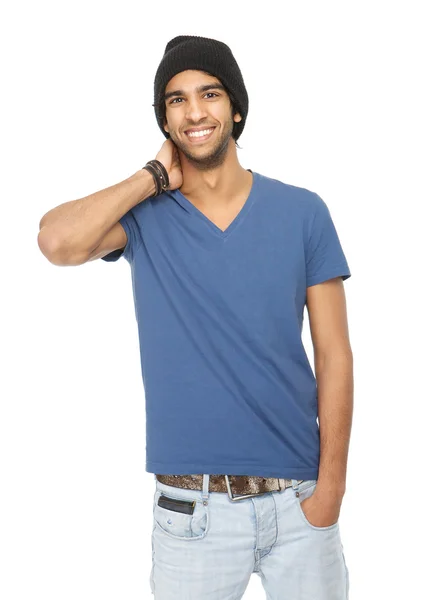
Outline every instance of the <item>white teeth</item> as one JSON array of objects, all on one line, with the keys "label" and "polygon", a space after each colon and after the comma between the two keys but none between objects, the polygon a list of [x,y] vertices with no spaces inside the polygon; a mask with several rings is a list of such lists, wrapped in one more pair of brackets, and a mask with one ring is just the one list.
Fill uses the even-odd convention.
[{"label": "white teeth", "polygon": [[209,134],[213,129],[214,128],[206,130],[205,130],[198,132],[187,133],[188,136],[191,137],[202,137]]}]

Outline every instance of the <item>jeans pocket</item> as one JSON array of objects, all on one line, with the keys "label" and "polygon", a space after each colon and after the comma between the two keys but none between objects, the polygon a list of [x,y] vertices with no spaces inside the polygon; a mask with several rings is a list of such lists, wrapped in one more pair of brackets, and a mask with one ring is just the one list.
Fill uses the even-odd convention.
[{"label": "jeans pocket", "polygon": [[327,531],[339,528],[339,520],[335,523],[328,526],[320,527],[314,525],[309,522],[305,515],[301,506],[301,502],[308,497],[312,495],[315,490],[317,484],[317,480],[307,480],[302,482],[299,486],[297,490],[298,494],[295,494],[295,502],[300,516],[304,523],[310,528],[317,531]]},{"label": "jeans pocket", "polygon": [[[153,510],[154,523],[158,530],[164,534],[174,539],[192,541],[202,539],[207,535],[209,528],[209,508],[208,504],[204,505],[202,500],[195,497],[189,500],[188,498],[177,496],[173,493],[160,490],[156,490],[155,495]],[[158,504],[160,499],[161,504]]]}]

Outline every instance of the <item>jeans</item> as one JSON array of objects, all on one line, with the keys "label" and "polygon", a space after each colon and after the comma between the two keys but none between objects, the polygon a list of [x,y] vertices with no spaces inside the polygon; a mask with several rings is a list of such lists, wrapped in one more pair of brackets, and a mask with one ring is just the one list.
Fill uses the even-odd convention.
[{"label": "jeans", "polygon": [[[155,600],[239,600],[243,596],[252,573],[258,573],[268,600],[348,600],[349,577],[340,536],[339,522],[326,527],[317,527],[308,522],[300,505],[301,501],[312,494],[316,486],[317,480],[306,480],[299,484],[293,479],[293,487],[233,502],[226,493],[208,491],[209,475],[203,475],[203,490],[192,490],[161,484],[154,475],[156,487],[154,495],[153,513],[151,591]],[[192,514],[170,510],[156,504],[161,494],[175,499],[196,501]]]}]

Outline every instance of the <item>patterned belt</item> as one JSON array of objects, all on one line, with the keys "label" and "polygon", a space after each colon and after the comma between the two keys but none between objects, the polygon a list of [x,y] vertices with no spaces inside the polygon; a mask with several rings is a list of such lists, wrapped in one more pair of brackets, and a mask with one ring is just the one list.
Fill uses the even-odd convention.
[{"label": "patterned belt", "polygon": [[[209,492],[219,492],[228,493],[231,500],[239,500],[274,491],[282,491],[292,486],[292,480],[281,478],[266,478],[258,476],[230,475],[211,474],[209,478]],[[156,474],[156,479],[160,482],[167,485],[188,489],[202,490],[203,484],[203,474],[198,474],[176,475]],[[297,480],[300,483],[305,480]]]}]

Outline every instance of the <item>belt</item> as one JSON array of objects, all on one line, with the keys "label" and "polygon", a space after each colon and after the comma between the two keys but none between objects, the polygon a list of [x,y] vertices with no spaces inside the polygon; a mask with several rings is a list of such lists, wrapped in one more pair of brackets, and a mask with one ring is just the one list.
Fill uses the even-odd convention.
[{"label": "belt", "polygon": [[[292,486],[292,480],[283,478],[267,478],[258,476],[230,475],[211,474],[209,477],[209,492],[219,492],[228,493],[231,500],[239,500],[252,497],[274,491],[282,491]],[[160,482],[167,485],[187,489],[202,490],[203,484],[203,474],[197,474],[175,475],[161,474],[156,474],[156,479]],[[297,480],[300,483],[305,480]]]}]

